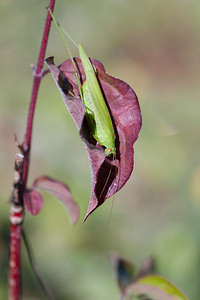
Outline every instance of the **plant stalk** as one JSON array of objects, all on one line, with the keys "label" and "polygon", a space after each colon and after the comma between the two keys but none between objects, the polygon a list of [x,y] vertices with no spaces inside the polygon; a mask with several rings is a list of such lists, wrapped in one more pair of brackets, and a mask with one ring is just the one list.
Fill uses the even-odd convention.
[{"label": "plant stalk", "polygon": [[[13,191],[11,199],[10,220],[10,249],[9,272],[9,300],[21,300],[21,265],[20,261],[21,255],[21,249],[22,225],[24,216],[23,193],[26,187],[27,180],[29,167],[30,163],[30,154],[32,134],[34,116],[37,97],[41,80],[44,74],[43,69],[44,60],[49,34],[51,23],[51,17],[49,11],[47,11],[47,15],[40,50],[36,69],[34,69],[33,84],[28,114],[26,130],[23,144],[18,146],[22,153],[23,154],[16,154],[15,163],[15,169],[14,178]],[[52,12],[54,10],[55,0],[49,0],[49,8]]]}]

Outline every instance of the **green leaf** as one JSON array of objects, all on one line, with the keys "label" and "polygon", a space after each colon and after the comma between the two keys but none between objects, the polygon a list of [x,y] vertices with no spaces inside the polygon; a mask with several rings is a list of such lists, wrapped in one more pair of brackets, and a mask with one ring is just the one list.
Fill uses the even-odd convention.
[{"label": "green leaf", "polygon": [[126,294],[127,296],[127,300],[143,299],[146,300],[189,300],[179,289],[166,279],[160,276],[156,275],[149,275],[139,279],[130,286],[129,287]]}]

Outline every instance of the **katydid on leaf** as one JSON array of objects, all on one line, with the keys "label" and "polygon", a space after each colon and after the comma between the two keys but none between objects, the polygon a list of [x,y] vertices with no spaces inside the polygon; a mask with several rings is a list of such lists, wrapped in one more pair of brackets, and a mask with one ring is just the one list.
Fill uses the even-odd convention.
[{"label": "katydid on leaf", "polygon": [[[115,134],[110,114],[103,95],[96,75],[96,71],[86,53],[81,45],[78,46],[57,22],[54,16],[50,10],[49,11],[52,18],[57,27],[64,42],[67,50],[73,65],[81,99],[84,106],[85,111],[85,115],[88,127],[89,127],[90,133],[93,137],[101,146],[105,147],[105,156],[107,157],[111,155],[115,158],[116,157]],[[62,31],[71,39],[74,44],[78,47],[81,60],[86,77],[86,79],[81,88],[80,78],[79,80],[77,68],[75,64],[68,46],[63,36]]]},{"label": "katydid on leaf", "polygon": [[[54,63],[53,57],[46,58],[46,62],[56,83],[68,110],[75,122],[79,130],[80,135],[84,143],[89,156],[90,162],[92,185],[90,202],[87,213],[84,220],[98,207],[103,204],[106,200],[122,188],[129,178],[133,170],[134,160],[134,144],[138,137],[142,123],[142,119],[138,99],[133,89],[125,82],[108,74],[105,69],[102,63],[87,56],[82,46],[78,46],[64,29],[59,26],[51,12],[50,13],[58,29],[69,54],[70,58],[57,67]],[[80,59],[72,56],[62,33],[63,31],[79,49]],[[93,144],[98,144],[94,148]]]}]

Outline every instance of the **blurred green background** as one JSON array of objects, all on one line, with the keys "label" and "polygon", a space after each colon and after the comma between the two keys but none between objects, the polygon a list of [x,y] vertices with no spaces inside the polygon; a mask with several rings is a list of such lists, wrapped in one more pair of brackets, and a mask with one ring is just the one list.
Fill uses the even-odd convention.
[{"label": "blurred green background", "polygon": [[[39,270],[47,283],[51,288],[56,300],[85,299],[89,300],[118,299],[118,290],[112,272],[112,268],[107,256],[110,251],[114,250],[131,261],[139,268],[142,261],[151,254],[155,257],[157,272],[175,283],[193,300],[200,300],[200,155],[200,63],[200,2],[196,0],[171,0],[167,1],[153,0],[76,0],[66,1],[62,0],[56,2],[55,13],[58,20],[77,42],[82,43],[88,55],[102,61],[108,73],[129,83],[138,95],[143,117],[143,126],[138,140],[135,145],[135,166],[133,174],[124,188],[115,197],[111,220],[107,229],[112,199],[108,201],[90,216],[85,224],[81,223],[87,209],[90,195],[90,173],[87,155],[76,128],[63,103],[50,74],[44,78],[41,85],[36,110],[29,181],[29,186],[37,176],[45,174],[64,181],[69,185],[75,199],[79,203],[81,214],[80,222],[74,227],[69,224],[68,217],[60,204],[52,197],[45,195],[45,203],[42,211],[36,218],[26,214],[24,226],[33,248]],[[32,83],[32,74],[30,63],[36,64],[41,39],[48,1],[40,0],[0,0],[0,41],[1,84],[0,95],[1,100],[0,121],[0,162],[1,166],[0,193],[0,299],[7,299],[7,291],[9,227],[9,199],[13,177],[14,155],[17,151],[12,134],[17,133],[19,141],[23,140]],[[45,299],[30,268],[26,253],[23,246],[23,299]],[[46,57],[54,54],[56,65],[68,58],[64,46],[54,26],[52,26]],[[78,53],[72,44],[71,48],[75,57]]]}]

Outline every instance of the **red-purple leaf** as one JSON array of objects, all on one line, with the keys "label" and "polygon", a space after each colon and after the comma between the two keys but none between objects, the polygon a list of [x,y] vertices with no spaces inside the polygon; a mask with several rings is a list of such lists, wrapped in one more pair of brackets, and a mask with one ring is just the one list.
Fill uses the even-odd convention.
[{"label": "red-purple leaf", "polygon": [[43,206],[43,199],[40,193],[34,190],[26,190],[23,195],[24,205],[26,209],[29,213],[33,215],[37,215],[41,210]]},{"label": "red-purple leaf", "polygon": [[36,188],[42,189],[49,192],[50,193],[60,200],[61,202],[65,207],[68,213],[71,220],[72,224],[74,224],[78,221],[79,217],[79,210],[78,206],[75,202],[67,185],[66,186],[63,182],[56,180],[55,180],[47,176],[41,176],[34,181],[33,187]]},{"label": "red-purple leaf", "polygon": [[[90,163],[92,184],[90,201],[87,213],[84,220],[87,218],[90,213],[104,202],[108,198],[121,189],[129,178],[133,170],[134,156],[133,146],[138,137],[141,127],[142,121],[139,104],[136,95],[130,86],[123,81],[113,77],[107,74],[102,63],[96,60],[92,59],[91,60],[97,71],[97,76],[103,92],[113,123],[116,138],[115,142],[116,150],[116,160],[105,156],[104,148],[97,144],[93,137],[91,136],[84,117],[85,114],[84,107],[81,101],[72,63],[69,59],[63,63],[58,67],[54,66],[53,57],[49,57],[46,61],[51,71],[53,77],[60,91],[65,104],[68,110],[72,116],[79,130],[88,152]],[[79,58],[73,58],[76,64],[79,72],[80,81],[83,83],[86,79],[82,64]]]}]

